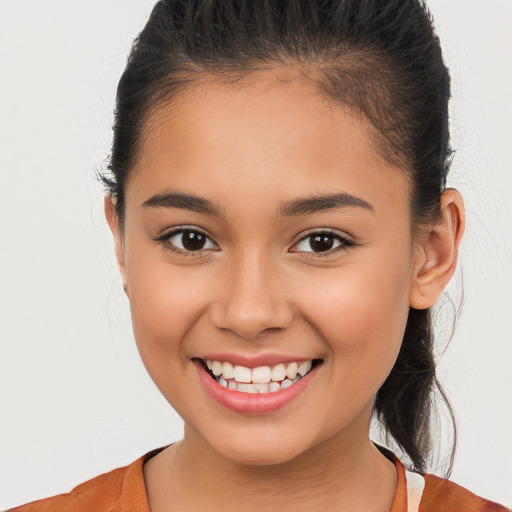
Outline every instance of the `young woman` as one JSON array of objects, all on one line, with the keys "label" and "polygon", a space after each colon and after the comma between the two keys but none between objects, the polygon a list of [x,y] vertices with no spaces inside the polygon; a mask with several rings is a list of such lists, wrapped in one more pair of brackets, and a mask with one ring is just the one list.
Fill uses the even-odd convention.
[{"label": "young woman", "polygon": [[[445,187],[451,157],[448,126],[449,78],[428,12],[421,2],[408,0],[159,1],[135,44],[119,84],[105,213],[114,237],[124,288],[130,302],[136,342],[144,364],[159,390],[186,423],[183,441],[150,452],[128,466],[94,478],[68,493],[17,508],[20,512],[79,510],[137,512],[262,510],[389,511],[500,511],[505,509],[443,479],[425,473],[432,445],[430,432],[432,395],[436,389],[430,310],[453,275],[464,226],[464,204],[459,192]],[[393,453],[371,442],[368,430],[375,415],[402,451],[410,470]]]}]

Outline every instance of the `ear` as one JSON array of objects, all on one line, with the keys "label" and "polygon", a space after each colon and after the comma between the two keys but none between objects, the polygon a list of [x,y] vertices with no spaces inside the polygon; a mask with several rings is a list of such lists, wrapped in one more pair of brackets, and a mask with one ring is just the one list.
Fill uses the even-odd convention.
[{"label": "ear", "polygon": [[122,226],[121,227],[119,216],[116,209],[116,199],[110,194],[105,196],[104,201],[104,207],[106,219],[114,238],[115,250],[117,262],[121,273],[124,291],[127,293],[126,267],[125,254],[123,239]]},{"label": "ear", "polygon": [[419,234],[415,249],[412,282],[409,302],[411,307],[418,309],[425,309],[431,307],[437,300],[453,275],[456,267],[459,245],[464,231],[465,223],[463,198],[456,189],[448,189],[441,195],[441,219],[434,225],[430,225],[423,233]]}]

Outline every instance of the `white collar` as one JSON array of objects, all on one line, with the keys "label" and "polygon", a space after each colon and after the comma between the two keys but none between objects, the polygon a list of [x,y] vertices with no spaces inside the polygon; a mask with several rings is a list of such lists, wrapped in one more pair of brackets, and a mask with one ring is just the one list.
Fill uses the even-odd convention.
[{"label": "white collar", "polygon": [[405,470],[406,481],[407,495],[407,512],[418,512],[420,503],[425,485],[425,480],[423,476],[417,473]]}]

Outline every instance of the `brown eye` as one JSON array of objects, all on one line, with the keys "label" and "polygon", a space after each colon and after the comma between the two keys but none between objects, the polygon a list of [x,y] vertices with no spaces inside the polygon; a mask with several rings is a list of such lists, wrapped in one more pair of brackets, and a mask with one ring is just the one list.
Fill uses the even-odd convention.
[{"label": "brown eye", "polygon": [[309,244],[311,248],[314,252],[324,252],[332,249],[335,241],[333,235],[327,235],[323,234],[321,235],[317,235],[309,237]]},{"label": "brown eye", "polygon": [[182,245],[186,250],[195,251],[203,249],[206,242],[206,237],[199,233],[192,231],[184,231],[181,236],[182,238]]},{"label": "brown eye", "polygon": [[218,248],[214,242],[210,238],[200,231],[191,229],[181,229],[171,233],[160,240],[178,251],[187,252],[197,252],[203,250],[212,249],[217,250]]},{"label": "brown eye", "polygon": [[319,232],[312,233],[304,237],[297,243],[293,249],[293,252],[316,253],[326,253],[340,249],[351,247],[355,244],[338,234],[328,231],[321,231]]}]

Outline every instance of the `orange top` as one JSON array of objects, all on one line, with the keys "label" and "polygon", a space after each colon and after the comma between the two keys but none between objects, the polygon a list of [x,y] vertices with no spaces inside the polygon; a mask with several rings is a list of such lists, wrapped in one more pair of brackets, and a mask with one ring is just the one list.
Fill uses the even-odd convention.
[{"label": "orange top", "polygon": [[[159,448],[148,453],[127,466],[115,469],[78,485],[71,492],[40,500],[9,510],[8,512],[144,512],[150,512],[143,475],[143,464],[165,448]],[[424,474],[425,485],[419,507],[419,512],[510,512],[507,508],[477,496],[457,484],[430,474]],[[402,463],[394,456],[398,479],[396,492],[390,512],[407,512],[407,493],[406,472]]]}]

